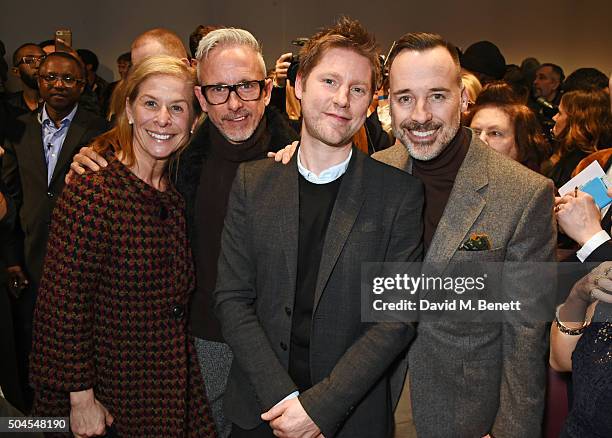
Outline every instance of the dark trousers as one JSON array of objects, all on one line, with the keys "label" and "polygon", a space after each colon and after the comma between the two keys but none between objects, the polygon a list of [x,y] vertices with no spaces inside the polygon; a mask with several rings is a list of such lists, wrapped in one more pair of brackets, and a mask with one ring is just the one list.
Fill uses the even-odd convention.
[{"label": "dark trousers", "polygon": [[32,327],[35,299],[35,295],[32,291],[33,288],[31,284],[18,299],[11,298],[13,314],[13,324],[15,340],[15,348],[17,363],[19,384],[23,398],[23,412],[28,414],[32,408],[33,398],[33,390],[29,384],[29,357],[32,345]]},{"label": "dark trousers", "polygon": [[[25,380],[22,378],[27,378],[27,374],[21,367],[25,364],[18,365],[17,354],[18,345],[15,340],[12,303],[5,285],[7,280],[3,272],[0,275],[0,386],[6,398],[11,404],[22,412],[28,412],[28,406],[24,401],[22,389]],[[0,270],[4,270],[4,266],[0,264]]]}]

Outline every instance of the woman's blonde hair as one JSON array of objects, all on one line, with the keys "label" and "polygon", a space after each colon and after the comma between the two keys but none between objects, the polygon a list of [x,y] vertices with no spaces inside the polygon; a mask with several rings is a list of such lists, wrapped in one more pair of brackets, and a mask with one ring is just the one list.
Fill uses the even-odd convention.
[{"label": "woman's blonde hair", "polygon": [[[154,76],[170,76],[185,81],[191,90],[196,83],[195,70],[179,59],[165,55],[147,57],[131,71],[119,90],[120,94],[118,98],[125,103],[116,116],[116,124],[112,129],[95,139],[92,146],[96,152],[102,154],[111,149],[117,154],[121,154],[126,165],[130,166],[134,164],[135,158],[132,141],[133,137],[133,128],[128,119],[125,106],[137,98],[141,85],[148,79]],[[194,119],[200,115],[200,108],[196,101],[195,94],[189,101],[190,109],[194,115]],[[172,155],[175,155],[186,146],[186,142]]]},{"label": "woman's blonde hair", "polygon": [[461,74],[461,78],[462,82],[468,93],[469,100],[469,104],[472,105],[475,103],[477,98],[481,92],[483,88],[480,82],[476,76],[466,70],[462,70]]}]

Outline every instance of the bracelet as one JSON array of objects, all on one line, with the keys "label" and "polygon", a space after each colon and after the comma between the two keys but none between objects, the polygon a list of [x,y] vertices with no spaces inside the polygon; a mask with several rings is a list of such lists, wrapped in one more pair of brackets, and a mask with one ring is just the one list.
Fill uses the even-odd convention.
[{"label": "bracelet", "polygon": [[584,331],[586,327],[586,322],[583,322],[583,326],[575,329],[570,328],[566,326],[560,321],[559,314],[559,309],[564,304],[560,304],[556,309],[555,318],[555,322],[560,332],[570,336],[574,336],[581,335]]}]

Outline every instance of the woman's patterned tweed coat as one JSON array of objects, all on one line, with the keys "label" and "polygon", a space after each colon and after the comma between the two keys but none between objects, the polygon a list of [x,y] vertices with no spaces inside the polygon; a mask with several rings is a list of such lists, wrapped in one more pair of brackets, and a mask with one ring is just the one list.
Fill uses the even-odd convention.
[{"label": "woman's patterned tweed coat", "polygon": [[66,187],[53,215],[43,278],[36,305],[30,379],[36,390],[34,416],[69,416],[69,392],[93,388],[95,396],[113,415],[115,426],[120,437],[215,437],[214,427],[186,319],[189,295],[194,288],[194,275],[190,251],[186,238],[183,200],[173,188],[161,193],[147,185],[115,159],[104,170],[81,177]]}]

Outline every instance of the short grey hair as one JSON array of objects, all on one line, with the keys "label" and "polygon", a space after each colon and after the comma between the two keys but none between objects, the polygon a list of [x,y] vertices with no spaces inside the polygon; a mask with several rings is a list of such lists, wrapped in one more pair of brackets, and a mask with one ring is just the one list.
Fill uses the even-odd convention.
[{"label": "short grey hair", "polygon": [[207,59],[211,51],[218,47],[223,47],[242,46],[250,48],[257,53],[261,66],[263,76],[266,77],[266,69],[265,62],[263,58],[262,49],[260,44],[252,34],[246,30],[237,28],[222,28],[210,32],[200,40],[196,53],[196,58],[198,61],[197,68],[198,80],[200,76],[201,63]]}]

